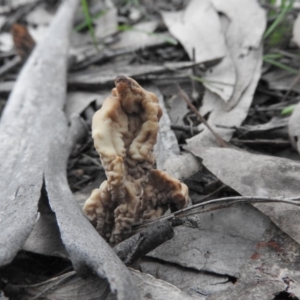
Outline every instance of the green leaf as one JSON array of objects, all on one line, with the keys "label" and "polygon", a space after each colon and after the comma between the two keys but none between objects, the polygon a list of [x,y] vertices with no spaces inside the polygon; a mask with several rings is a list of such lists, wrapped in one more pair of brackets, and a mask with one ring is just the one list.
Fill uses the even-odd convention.
[{"label": "green leaf", "polygon": [[281,23],[285,16],[288,11],[292,9],[293,5],[293,4],[295,0],[282,0],[281,5],[281,11],[278,15],[276,19],[274,21],[265,32],[263,36],[264,40],[265,39],[270,36],[280,23]]},{"label": "green leaf", "polygon": [[296,106],[297,105],[291,105],[286,107],[281,111],[281,115],[286,115],[291,114],[294,110]]},{"label": "green leaf", "polygon": [[265,54],[263,57],[263,59],[278,59],[283,57],[283,55],[279,53],[273,53],[269,54]]}]

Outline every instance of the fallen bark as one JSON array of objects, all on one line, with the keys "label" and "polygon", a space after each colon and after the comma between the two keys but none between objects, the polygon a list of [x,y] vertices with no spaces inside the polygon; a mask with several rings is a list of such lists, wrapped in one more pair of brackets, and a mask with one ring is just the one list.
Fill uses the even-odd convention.
[{"label": "fallen bark", "polygon": [[174,232],[172,227],[168,221],[163,221],[147,226],[143,231],[136,234],[115,246],[114,249],[115,252],[118,256],[126,265],[130,265],[139,258],[142,257],[174,236]]},{"label": "fallen bark", "polygon": [[81,275],[87,275],[92,271],[109,282],[111,291],[116,294],[118,299],[139,299],[130,273],[108,245],[97,233],[83,214],[70,191],[66,177],[66,165],[69,153],[76,136],[76,126],[69,129],[66,117],[63,112],[63,108],[66,96],[66,77],[69,35],[75,10],[79,0],[65,0],[61,6],[42,43],[37,46],[21,72],[3,113],[0,128],[0,228],[0,266],[10,263],[26,241],[39,217],[38,206],[42,188],[45,188],[51,208],[55,213],[62,240],[77,273]]}]

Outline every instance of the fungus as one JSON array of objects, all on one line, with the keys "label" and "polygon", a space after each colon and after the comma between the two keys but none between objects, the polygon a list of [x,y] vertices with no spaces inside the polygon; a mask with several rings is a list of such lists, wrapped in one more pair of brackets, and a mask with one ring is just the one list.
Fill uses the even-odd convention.
[{"label": "fungus", "polygon": [[92,124],[92,136],[94,140],[94,145],[98,153],[108,180],[103,182],[99,188],[92,191],[83,208],[84,212],[100,234],[113,244],[120,242],[130,234],[133,223],[156,218],[165,213],[171,204],[178,209],[184,208],[188,202],[188,189],[186,185],[162,171],[154,169],[155,159],[153,152],[153,148],[156,142],[159,128],[159,121],[162,115],[162,111],[159,105],[156,95],[143,89],[134,79],[124,76],[117,76],[115,80],[115,87],[110,95],[104,102],[102,108],[95,113]]}]

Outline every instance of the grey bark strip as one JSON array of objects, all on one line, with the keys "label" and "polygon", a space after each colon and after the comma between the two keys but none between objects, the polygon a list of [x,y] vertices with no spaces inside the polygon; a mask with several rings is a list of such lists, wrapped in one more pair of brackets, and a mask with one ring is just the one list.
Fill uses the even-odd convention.
[{"label": "grey bark strip", "polygon": [[115,246],[114,249],[115,252],[122,261],[127,265],[131,265],[134,261],[143,256],[168,240],[173,238],[174,232],[172,227],[168,221],[163,221],[148,226],[142,231],[136,234]]},{"label": "grey bark strip", "polygon": [[[74,1],[65,2],[58,13],[56,18],[43,42],[36,48],[21,72],[14,89],[9,98],[1,119],[0,130],[0,140],[1,144],[0,155],[1,172],[0,177],[1,221],[0,225],[1,231],[1,250],[0,261],[1,265],[9,263],[21,247],[31,231],[38,217],[37,206],[43,181],[43,175],[53,137],[57,134],[51,127],[53,123],[57,124],[58,119],[62,114],[61,110],[64,104],[66,85],[66,63],[68,51],[68,36],[71,26],[73,14],[78,2]],[[61,123],[61,127],[67,125]]]},{"label": "grey bark strip", "polygon": [[129,271],[103,239],[99,236],[85,217],[72,195],[66,177],[66,165],[74,132],[70,132],[66,117],[63,112],[63,108],[66,96],[66,77],[69,37],[74,13],[79,0],[66,0],[62,4],[44,39],[35,49],[21,72],[3,113],[0,125],[0,236],[0,266],[10,263],[25,242],[33,228],[38,218],[38,204],[41,194],[41,190],[44,183],[51,207],[55,213],[62,240],[77,272],[83,275],[85,271],[92,269],[97,275],[107,279],[113,293],[117,294],[118,299],[130,300],[139,299]]}]

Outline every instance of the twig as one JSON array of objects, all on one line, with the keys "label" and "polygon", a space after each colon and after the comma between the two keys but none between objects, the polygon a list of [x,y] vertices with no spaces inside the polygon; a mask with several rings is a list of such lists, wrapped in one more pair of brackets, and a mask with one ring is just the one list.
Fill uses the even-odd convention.
[{"label": "twig", "polygon": [[192,103],[188,97],[178,84],[177,85],[178,91],[181,96],[185,101],[193,112],[194,112],[200,121],[208,128],[215,138],[220,147],[229,147],[229,143],[228,143],[221,138],[212,128],[205,119],[198,111]]},{"label": "twig", "polygon": [[214,204],[225,203],[229,204],[244,203],[277,203],[283,203],[290,204],[298,206],[300,206],[300,202],[295,202],[300,200],[300,197],[292,198],[285,198],[281,197],[275,198],[264,197],[244,196],[233,196],[235,197],[230,197],[220,198],[203,202],[181,210],[174,212],[174,217],[175,217],[181,214],[198,208],[202,206]]},{"label": "twig", "polygon": [[103,168],[103,167],[101,163],[100,164],[99,160],[92,157],[86,154],[82,154],[82,155],[92,162],[97,166],[101,168],[102,170]]},{"label": "twig", "polygon": [[105,50],[101,52],[95,54],[95,55],[88,57],[84,60],[72,66],[71,71],[77,71],[81,69],[83,69],[91,65],[92,64],[99,64],[102,62],[106,62],[110,59],[120,56],[125,54],[132,53],[132,49],[130,48],[131,49],[119,50],[114,50],[116,51],[109,50]]},{"label": "twig", "polygon": [[220,198],[203,202],[177,211],[167,216],[163,216],[155,220],[136,227],[136,228],[141,228],[146,225],[167,220],[171,220],[175,218],[181,218],[191,214],[195,214],[199,208],[203,208],[207,205],[217,204],[221,204],[221,207],[215,207],[214,209],[224,208],[224,204],[229,205],[240,203],[284,203],[293,205],[300,206],[300,197],[291,198],[277,197],[272,198],[268,197],[243,196],[235,196],[233,197],[228,197]]},{"label": "twig", "polygon": [[[174,130],[183,131],[189,133],[191,132],[191,128],[190,126],[180,125],[173,124],[172,126],[171,124],[171,129]],[[196,134],[200,133],[201,131],[196,127],[192,127],[193,133]]]},{"label": "twig", "polygon": [[284,102],[289,95],[293,88],[298,82],[300,79],[300,70],[299,68],[298,74],[293,80],[289,88],[283,98],[282,102]]},{"label": "twig", "polygon": [[[283,95],[278,93],[279,92],[275,92],[269,91],[261,87],[259,87],[258,86],[257,91],[265,94],[268,95],[275,97],[282,98]],[[294,98],[290,97],[286,97],[286,100],[295,100]],[[276,105],[277,104],[273,105],[272,106],[272,107]]]},{"label": "twig", "polygon": [[20,56],[15,56],[15,57],[2,66],[0,68],[0,77],[4,76],[5,75],[9,72],[13,70],[20,65],[22,61]]},{"label": "twig", "polygon": [[[197,100],[199,96],[199,92],[198,94],[196,87],[196,84],[195,79],[194,81],[191,77],[192,91],[192,98],[195,100]],[[193,46],[192,56],[193,54],[193,62],[196,62],[195,52],[195,48]],[[195,75],[195,78],[197,74],[196,73],[196,67],[194,67],[196,66],[192,67],[192,73],[194,77]]]},{"label": "twig", "polygon": [[267,144],[284,145],[290,145],[290,141],[286,140],[278,139],[259,139],[249,140],[235,139],[231,139],[231,142],[234,143],[254,144]]}]

